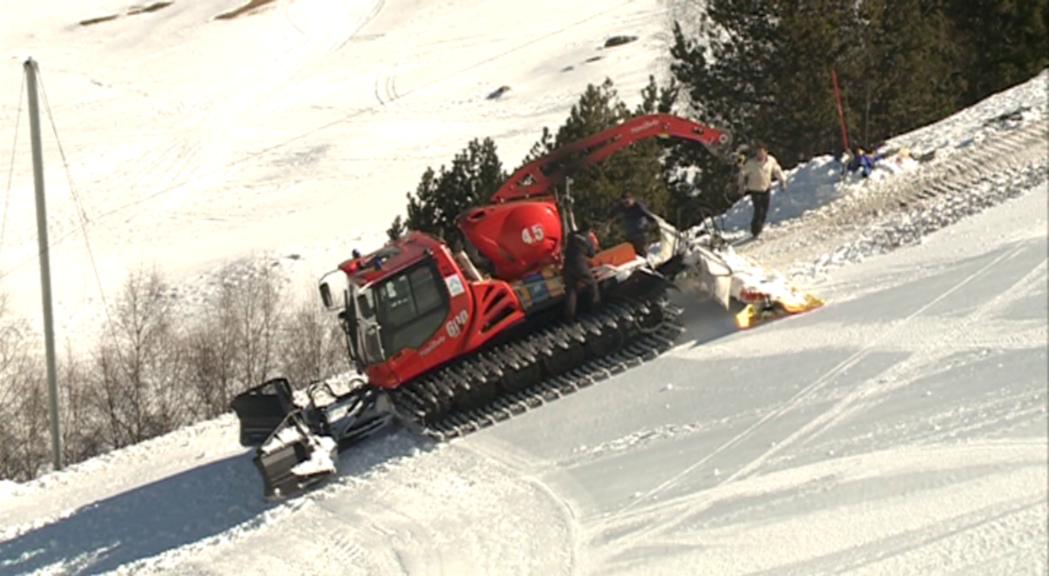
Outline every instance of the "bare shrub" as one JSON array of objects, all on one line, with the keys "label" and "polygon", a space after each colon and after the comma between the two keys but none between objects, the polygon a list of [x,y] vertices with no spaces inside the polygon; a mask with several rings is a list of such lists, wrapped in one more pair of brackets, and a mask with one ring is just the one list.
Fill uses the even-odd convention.
[{"label": "bare shrub", "polygon": [[271,268],[263,268],[254,277],[243,283],[239,289],[235,290],[231,301],[242,357],[240,369],[242,383],[249,386],[259,383],[271,375],[274,365],[280,326],[283,318],[281,279]]},{"label": "bare shrub", "polygon": [[206,313],[193,324],[186,339],[188,377],[196,394],[195,413],[202,418],[211,418],[225,411],[230,395],[240,387],[238,376],[238,340],[231,307],[223,305],[221,297],[205,305]]},{"label": "bare shrub", "polygon": [[[218,290],[196,310],[180,309],[162,278],[155,272],[132,272],[110,314],[108,329],[86,358],[78,358],[68,344],[59,364],[59,386],[64,460],[69,464],[167,432],[191,422],[225,413],[234,395],[280,372],[297,384],[313,382],[350,369],[344,337],[336,319],[318,305],[313,294],[287,312],[281,277],[272,269],[256,269],[245,275],[243,267],[228,274]],[[50,469],[50,434],[46,373],[39,338],[26,323],[4,315],[3,300],[0,296],[0,477],[26,481]]]},{"label": "bare shrub", "polygon": [[129,277],[112,315],[108,333],[98,345],[95,355],[95,396],[106,422],[105,430],[111,445],[118,447],[137,442],[177,428],[187,421],[187,404],[184,391],[185,373],[183,351],[173,322],[175,311],[166,286],[157,273],[134,272]]},{"label": "bare shrub", "polygon": [[14,392],[10,406],[11,413],[5,416],[4,431],[2,441],[4,446],[0,451],[0,476],[20,480],[27,480],[48,469],[51,462],[46,381],[43,375],[43,363],[36,357],[26,354],[18,360],[8,373],[8,384],[13,387]]},{"label": "bare shrub", "polygon": [[99,406],[92,395],[91,380],[85,372],[82,362],[73,353],[71,347],[67,344],[65,356],[60,360],[58,368],[58,380],[60,399],[60,412],[63,455],[66,464],[76,463],[100,454],[109,449],[104,432],[105,426]]},{"label": "bare shrub", "polygon": [[245,278],[229,274],[225,275],[219,290],[206,301],[186,340],[189,372],[198,400],[197,413],[203,417],[213,417],[226,411],[233,395],[261,382],[270,375],[276,364],[279,332],[283,317],[281,279],[274,271],[264,268]]},{"label": "bare shrub", "polygon": [[[25,351],[24,341],[28,331],[23,322],[13,321],[6,313],[6,299],[0,294],[0,414],[3,414],[4,407],[9,405],[14,389],[10,381],[10,375],[18,359]],[[0,428],[1,434],[4,428]]]},{"label": "bare shrub", "polygon": [[32,332],[24,321],[7,316],[2,296],[0,298],[0,479],[28,480],[46,468],[51,459],[50,450],[46,383],[43,377],[45,367],[38,354],[33,353]]},{"label": "bare shrub", "polygon": [[300,303],[287,320],[282,331],[281,344],[281,372],[295,385],[305,384],[326,378],[351,368],[345,347],[344,336],[342,331],[333,315],[322,309],[315,301]]}]

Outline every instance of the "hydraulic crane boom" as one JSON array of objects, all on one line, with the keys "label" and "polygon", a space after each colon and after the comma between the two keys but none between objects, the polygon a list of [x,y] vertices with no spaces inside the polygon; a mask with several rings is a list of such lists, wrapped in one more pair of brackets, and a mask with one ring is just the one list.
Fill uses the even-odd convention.
[{"label": "hydraulic crane boom", "polygon": [[652,114],[640,116],[556,150],[517,169],[492,196],[490,201],[497,203],[548,195],[575,170],[600,163],[620,151],[638,142],[652,138],[667,138],[672,137],[699,142],[716,154],[729,145],[731,138],[728,133],[690,120],[665,114]]}]

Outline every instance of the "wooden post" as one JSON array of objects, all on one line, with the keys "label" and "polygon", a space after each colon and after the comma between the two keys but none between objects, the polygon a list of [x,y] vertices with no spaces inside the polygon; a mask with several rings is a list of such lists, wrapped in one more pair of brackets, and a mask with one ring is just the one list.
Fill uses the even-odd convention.
[{"label": "wooden post", "polygon": [[24,65],[26,75],[35,192],[36,200],[38,235],[46,356],[46,363],[50,405],[50,424],[54,470],[60,470],[63,466],[63,461],[59,414],[59,403],[56,370],[56,359],[54,338],[49,253],[41,139],[37,93],[37,63],[30,57]]},{"label": "wooden post", "polygon": [[836,72],[833,68],[831,72],[833,88],[834,92],[842,135],[843,146],[846,151],[850,150],[847,128],[845,120],[841,95]]}]

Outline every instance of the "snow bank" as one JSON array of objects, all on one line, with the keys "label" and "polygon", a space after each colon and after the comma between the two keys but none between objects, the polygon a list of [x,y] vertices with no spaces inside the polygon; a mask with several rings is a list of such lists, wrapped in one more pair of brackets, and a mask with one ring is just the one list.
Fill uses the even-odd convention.
[{"label": "snow bank", "polygon": [[[789,192],[785,194],[775,185],[768,219],[769,227],[801,216],[846,196],[863,194],[870,188],[887,185],[898,176],[919,172],[926,167],[943,162],[1005,132],[1019,130],[1047,120],[1049,101],[1049,71],[1045,71],[1035,78],[986,99],[941,121],[889,140],[878,151],[890,153],[888,157],[878,162],[870,177],[864,179],[858,172],[843,174],[843,165],[831,156],[819,156],[786,172]],[[748,236],[752,205],[750,198],[743,198],[723,216],[723,224],[730,238],[736,239]],[[898,154],[901,150],[907,150],[905,157]]]},{"label": "snow bank", "polygon": [[20,484],[9,480],[0,480],[0,501],[14,497],[18,495],[20,491]]}]

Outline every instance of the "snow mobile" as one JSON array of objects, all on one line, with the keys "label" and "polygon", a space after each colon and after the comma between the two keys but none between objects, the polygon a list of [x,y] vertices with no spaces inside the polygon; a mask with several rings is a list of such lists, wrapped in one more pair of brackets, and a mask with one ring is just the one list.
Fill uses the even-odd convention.
[{"label": "snow mobile", "polygon": [[667,290],[680,275],[690,274],[746,327],[770,313],[796,313],[818,306],[818,300],[793,288],[739,256],[708,225],[683,233],[657,217],[660,240],[646,256],[639,256],[629,242],[598,251],[589,263],[602,295],[599,306],[585,307],[574,321],[566,321],[562,312],[566,293],[562,270],[567,235],[575,230],[570,192],[559,190],[573,172],[602,161],[637,142],[652,138],[679,138],[700,143],[719,156],[731,141],[728,133],[683,118],[660,114],[640,116],[558,149],[517,169],[491,197],[491,204],[467,210],[456,219],[464,241],[459,251],[422,232],[411,232],[369,254],[349,259],[319,281],[322,304],[338,316],[358,377],[312,384],[298,391],[283,377],[268,381],[237,396],[231,404],[239,419],[241,444],[256,447],[255,462],[264,480],[266,497],[290,496],[334,472],[338,452],[395,422],[439,441],[461,436],[515,416],[653,358],[671,347],[683,329],[677,318],[681,311],[668,303]]}]

